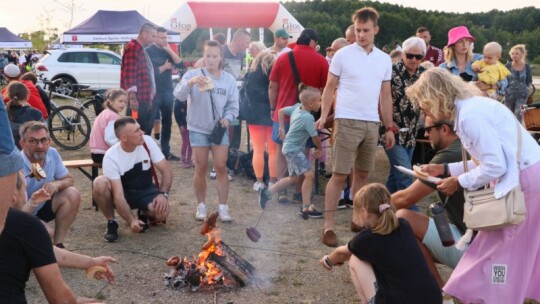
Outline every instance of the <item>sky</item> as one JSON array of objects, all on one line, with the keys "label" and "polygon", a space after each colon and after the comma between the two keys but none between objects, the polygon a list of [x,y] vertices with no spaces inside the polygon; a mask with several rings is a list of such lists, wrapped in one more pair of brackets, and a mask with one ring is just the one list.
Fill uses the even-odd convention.
[{"label": "sky", "polygon": [[[91,16],[98,10],[137,10],[148,19],[161,26],[185,1],[180,0],[175,1],[167,0],[94,0],[90,1],[76,0],[25,0],[23,5],[14,5],[0,10],[0,27],[6,27],[16,34],[39,30],[43,28],[40,21],[49,16],[53,27],[57,27],[62,32],[68,29],[69,19],[69,14],[61,9],[60,3],[67,3],[74,1],[77,7],[74,16],[72,27],[77,25]],[[384,0],[382,2],[392,3],[424,10],[435,10],[460,13],[469,12],[486,12],[493,9],[497,9],[503,11],[532,6],[540,9],[540,0],[484,0],[478,1],[468,0]],[[232,0],[236,2],[277,2],[274,0]]]}]

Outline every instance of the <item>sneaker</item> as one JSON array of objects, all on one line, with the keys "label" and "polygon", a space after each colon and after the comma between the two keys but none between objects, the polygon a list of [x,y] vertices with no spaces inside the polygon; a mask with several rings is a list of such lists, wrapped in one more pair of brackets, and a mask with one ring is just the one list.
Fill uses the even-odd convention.
[{"label": "sneaker", "polygon": [[227,168],[228,176],[228,180],[231,181],[233,180],[233,174],[234,174],[232,170],[228,169]]},{"label": "sneaker", "polygon": [[196,214],[196,219],[200,221],[203,221],[207,216],[207,209],[206,204],[201,202],[201,203],[198,204]]},{"label": "sneaker", "polygon": [[289,199],[288,201],[287,191],[285,190],[278,192],[278,203],[283,204],[284,204],[288,203]]},{"label": "sneaker", "polygon": [[228,205],[224,204],[219,204],[219,219],[223,222],[231,222],[232,220],[232,218],[228,210]]},{"label": "sneaker", "polygon": [[340,199],[338,203],[337,209],[338,208],[339,209],[343,209],[347,208],[348,204],[347,206],[347,200],[345,199]]},{"label": "sneaker", "polygon": [[[217,176],[216,170],[212,169],[209,176],[211,178],[209,179],[215,180]],[[231,181],[233,180],[233,178],[230,170],[228,170],[228,180]]]},{"label": "sneaker", "polygon": [[358,225],[351,220],[351,231],[357,233],[357,232],[361,232],[364,228],[362,226]]},{"label": "sneaker", "polygon": [[332,230],[323,230],[322,237],[322,243],[327,246],[330,247],[337,247],[337,237],[334,231]]},{"label": "sneaker", "polygon": [[303,197],[301,192],[297,192],[299,193],[294,193],[292,197],[292,201],[300,203],[304,202],[303,201]]},{"label": "sneaker", "polygon": [[108,221],[107,225],[107,229],[105,235],[104,234],[104,239],[109,242],[113,242],[117,240],[118,238],[118,225],[116,221],[114,220],[110,220],[112,221]]},{"label": "sneaker", "polygon": [[327,174],[327,172],[325,168],[325,164],[324,162],[320,162],[319,165],[319,169],[318,167],[319,171],[318,169],[319,174],[323,176]]},{"label": "sneaker", "polygon": [[271,199],[271,195],[270,191],[264,188],[260,188],[258,192],[258,202],[261,209],[265,209],[266,203]]},{"label": "sneaker", "polygon": [[345,201],[346,205],[350,208],[353,208],[353,200],[352,200],[349,198],[348,197]]},{"label": "sneaker", "polygon": [[156,140],[160,140],[160,133],[156,133],[155,132],[154,137]]},{"label": "sneaker", "polygon": [[260,188],[261,189],[264,189],[265,187],[265,186],[264,182],[257,182],[259,181],[255,182],[253,186],[253,190],[258,192]]},{"label": "sneaker", "polygon": [[172,153],[170,153],[166,156],[166,160],[171,161],[180,161],[180,158]]},{"label": "sneaker", "polygon": [[323,217],[323,213],[313,208],[314,209],[308,209],[307,211],[303,211],[302,206],[300,209],[299,215],[303,217],[308,216],[306,217],[313,218],[321,218]]}]

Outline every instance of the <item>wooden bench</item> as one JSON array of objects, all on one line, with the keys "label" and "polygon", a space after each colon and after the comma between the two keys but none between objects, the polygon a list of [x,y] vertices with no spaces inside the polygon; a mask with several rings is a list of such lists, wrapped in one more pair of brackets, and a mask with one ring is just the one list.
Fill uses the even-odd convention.
[{"label": "wooden bench", "polygon": [[[93,181],[98,175],[99,168],[103,165],[99,163],[94,163],[92,159],[82,159],[80,160],[71,160],[63,161],[64,166],[69,169],[78,169],[82,173],[88,178],[89,178],[92,183],[93,188]],[[96,211],[98,211],[98,207],[93,198],[92,200],[92,205]],[[86,168],[92,168],[89,173]]]}]

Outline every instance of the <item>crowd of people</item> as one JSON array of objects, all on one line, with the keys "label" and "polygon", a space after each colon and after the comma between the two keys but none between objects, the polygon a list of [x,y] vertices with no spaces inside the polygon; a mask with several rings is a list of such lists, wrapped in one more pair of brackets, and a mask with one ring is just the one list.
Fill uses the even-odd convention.
[{"label": "crowd of people", "polygon": [[[117,213],[135,233],[145,232],[151,226],[166,222],[170,211],[169,192],[174,182],[170,161],[181,161],[182,168],[193,170],[194,208],[187,207],[200,222],[206,220],[211,208],[207,198],[207,174],[216,179],[217,208],[221,222],[232,222],[234,211],[228,204],[230,173],[226,167],[230,149],[240,149],[243,118],[246,122],[253,148],[254,187],[261,209],[275,196],[278,202],[300,201],[299,214],[305,218],[324,218],[320,242],[336,249],[319,261],[326,270],[348,261],[353,284],[363,303],[441,303],[444,293],[468,303],[521,303],[526,297],[539,300],[540,264],[540,240],[529,232],[538,230],[540,193],[533,181],[540,177],[540,148],[522,125],[520,108],[526,101],[532,80],[525,44],[511,47],[509,63],[501,64],[502,48],[496,41],[485,44],[482,54],[473,53],[474,38],[465,25],[449,29],[447,44],[442,50],[430,44],[430,30],[422,26],[389,54],[376,47],[375,39],[379,30],[379,12],[367,6],[354,12],[351,26],[326,49],[326,58],[317,52],[319,33],[306,27],[293,44],[286,29],[275,30],[273,46],[251,41],[251,34],[243,28],[236,31],[229,43],[219,35],[204,43],[202,57],[175,87],[170,78],[173,69],[185,67],[180,57],[168,46],[166,29],[145,23],[137,37],[126,45],[122,59],[120,88],[107,90],[105,109],[95,120],[90,137],[91,159],[103,166],[103,174],[94,180],[92,194],[106,221],[105,241],[114,242],[119,239]],[[76,298],[62,279],[58,267],[88,268],[99,265],[105,268],[96,277],[114,282],[114,274],[108,264],[116,261],[110,257],[91,258],[64,250],[64,241],[75,221],[81,197],[57,150],[50,146],[49,131],[46,124],[49,103],[30,73],[21,76],[21,67],[14,62],[4,66],[4,74],[10,83],[1,93],[5,102],[0,102],[0,186],[7,191],[0,203],[0,274],[16,269],[17,279],[0,275],[0,293],[13,301],[22,301],[29,270],[33,270],[48,300]],[[519,184],[525,195],[527,219],[521,224],[495,230],[475,232],[473,240],[462,249],[442,244],[433,218],[421,212],[416,204],[436,191],[448,215],[451,233],[456,241],[466,234],[463,190],[473,190],[492,182],[496,193],[500,198]],[[326,134],[331,133],[332,161],[322,210],[313,203],[314,159],[326,163]],[[442,179],[436,183],[410,177],[396,166],[411,169],[417,139],[428,139],[435,155],[421,170]],[[349,228],[358,234],[345,245],[338,247],[335,212],[347,203],[354,205]],[[385,184],[369,183],[379,145],[383,147],[391,167]],[[171,141],[173,112],[182,141],[180,158],[172,153]],[[16,250],[29,260],[6,263],[1,259]],[[434,264],[441,263],[454,270],[446,283]],[[522,142],[516,143],[516,132],[521,134]],[[463,170],[464,160],[472,170]],[[155,127],[157,121],[162,122],[159,132]],[[462,158],[465,149],[470,161]],[[55,221],[54,229],[46,223]]]}]

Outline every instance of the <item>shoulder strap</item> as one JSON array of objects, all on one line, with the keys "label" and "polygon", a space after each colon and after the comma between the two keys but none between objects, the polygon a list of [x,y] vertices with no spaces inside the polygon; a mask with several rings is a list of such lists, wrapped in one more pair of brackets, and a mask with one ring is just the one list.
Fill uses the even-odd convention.
[{"label": "shoulder strap", "polygon": [[300,76],[298,71],[292,51],[289,51],[288,54],[289,59],[291,66],[292,72],[295,80],[296,86],[297,103],[298,101],[299,103],[299,97],[298,86],[301,82]]},{"label": "shoulder strap", "polygon": [[152,161],[150,152],[146,144],[146,142],[144,142],[143,145],[144,148],[147,152],[149,156],[150,162],[150,164],[154,180],[155,184],[155,185],[158,189],[160,188],[159,183],[155,169]]},{"label": "shoulder strap", "polygon": [[[210,97],[212,106],[212,111],[213,119],[215,122],[215,115],[216,109],[214,104],[213,97],[211,90],[208,91]],[[203,69],[201,67],[201,72],[206,78],[206,75]]]}]

